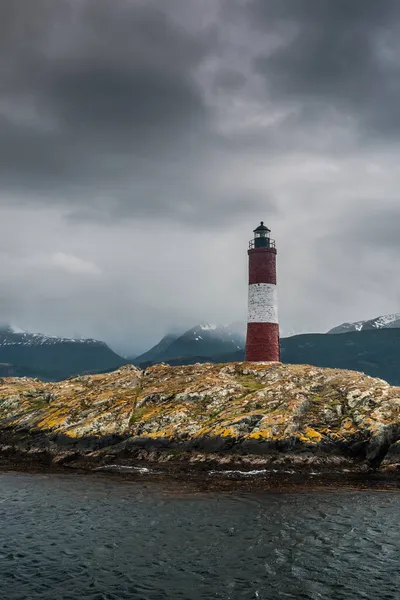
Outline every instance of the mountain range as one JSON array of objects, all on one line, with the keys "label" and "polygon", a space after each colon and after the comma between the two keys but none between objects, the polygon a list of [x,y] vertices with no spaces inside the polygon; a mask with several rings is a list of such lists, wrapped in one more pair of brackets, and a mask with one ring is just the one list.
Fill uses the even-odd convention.
[{"label": "mountain range", "polygon": [[[181,334],[169,334],[163,337],[160,342],[139,356],[125,359],[114,352],[103,342],[93,339],[81,338],[73,339],[33,333],[9,326],[0,327],[0,376],[23,376],[36,377],[46,381],[55,381],[81,374],[90,374],[111,371],[130,362],[143,368],[161,362],[177,365],[209,362],[218,363],[244,361],[245,336],[243,324],[219,325],[202,323]],[[296,364],[303,363],[324,367],[351,369],[384,379],[394,385],[400,385],[400,313],[352,323],[345,323],[332,329],[327,334],[302,334],[281,339],[281,362]]]},{"label": "mountain range", "polygon": [[63,379],[82,373],[93,373],[105,370],[113,370],[127,363],[127,361],[112,351],[105,343],[92,339],[80,338],[76,339],[51,336],[28,332],[12,326],[1,326],[0,331],[0,376],[25,376],[36,377],[48,381]]},{"label": "mountain range", "polygon": [[236,323],[228,325],[217,325],[206,323],[201,323],[180,335],[168,334],[155,346],[143,354],[132,359],[132,362],[137,365],[139,364],[166,361],[180,357],[185,358],[198,356],[202,356],[211,358],[217,356],[243,350],[245,346],[245,340],[244,327],[241,323]]}]

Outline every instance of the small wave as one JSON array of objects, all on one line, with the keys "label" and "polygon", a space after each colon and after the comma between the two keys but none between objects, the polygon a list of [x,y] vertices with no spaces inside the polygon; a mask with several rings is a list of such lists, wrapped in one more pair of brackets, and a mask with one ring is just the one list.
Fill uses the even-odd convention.
[{"label": "small wave", "polygon": [[213,476],[217,475],[222,476],[243,476],[247,477],[258,476],[270,473],[276,473],[280,472],[276,470],[260,469],[255,469],[247,471],[239,470],[215,470],[209,471],[209,475]]},{"label": "small wave", "polygon": [[[284,474],[295,475],[297,471],[293,470],[271,469],[256,469],[247,471],[241,470],[213,470],[208,472],[208,475],[215,476],[215,475],[224,476],[243,476],[248,477],[264,475],[269,474]],[[309,475],[314,476],[320,475],[321,473],[317,471],[309,472]]]},{"label": "small wave", "polygon": [[220,470],[222,471],[217,470],[209,471],[209,475],[219,475],[224,476],[235,475],[252,476],[261,475],[270,472],[265,469],[259,469],[257,470],[246,471],[238,470]]},{"label": "small wave", "polygon": [[107,470],[130,471],[134,471],[134,472],[146,474],[154,473],[156,472],[146,467],[142,467],[125,465],[111,464],[113,465],[106,465],[99,467],[95,469],[96,471],[103,470]]}]

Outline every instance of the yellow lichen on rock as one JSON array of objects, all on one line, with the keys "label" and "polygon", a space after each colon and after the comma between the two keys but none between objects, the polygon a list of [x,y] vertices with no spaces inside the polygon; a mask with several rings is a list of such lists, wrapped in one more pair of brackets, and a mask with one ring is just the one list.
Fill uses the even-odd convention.
[{"label": "yellow lichen on rock", "polygon": [[310,427],[306,427],[303,434],[302,435],[301,434],[299,439],[300,439],[307,442],[311,441],[312,443],[316,443],[320,442],[323,436],[321,434]]}]

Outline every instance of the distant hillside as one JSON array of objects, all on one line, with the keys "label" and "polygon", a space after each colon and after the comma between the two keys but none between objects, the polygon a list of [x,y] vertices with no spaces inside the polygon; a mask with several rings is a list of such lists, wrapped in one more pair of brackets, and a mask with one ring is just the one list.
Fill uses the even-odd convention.
[{"label": "distant hillside", "polygon": [[79,374],[112,370],[124,365],[128,362],[112,351],[105,343],[91,339],[75,339],[63,338],[32,333],[8,326],[2,326],[0,330],[0,376],[22,376],[37,377],[49,381],[64,379]]},{"label": "distant hillside", "polygon": [[400,328],[400,313],[396,313],[394,314],[384,315],[367,320],[349,323],[344,323],[328,331],[329,334],[338,334],[358,331],[357,332],[366,330],[377,329],[383,329]]},{"label": "distant hillside", "polygon": [[155,346],[145,353],[139,356],[134,359],[134,364],[138,365],[146,363],[169,361],[179,359],[192,359],[199,356],[208,357],[213,357],[243,349],[245,344],[245,337],[243,332],[237,331],[235,325],[231,325],[223,326],[204,323],[196,326],[185,332],[183,335],[177,336],[170,335],[165,337]]},{"label": "distant hillside", "polygon": [[[394,385],[400,385],[400,329],[371,329],[358,332],[345,333],[341,335],[315,334],[307,334],[281,339],[281,356],[282,362],[292,364],[309,364],[322,367],[349,369],[363,372],[371,376],[383,379]],[[179,365],[209,362],[231,362],[244,360],[244,349],[239,349],[235,352],[216,354],[209,356],[204,355],[175,357],[171,359],[166,358],[155,362],[166,362],[172,365]],[[145,367],[152,363],[142,363],[140,367]]]},{"label": "distant hillside", "polygon": [[286,363],[308,363],[316,366],[349,369],[363,372],[371,376],[383,379],[394,385],[400,385],[400,329],[368,329],[357,332],[342,333],[342,335],[310,334],[296,336],[282,340],[282,361]]},{"label": "distant hillside", "polygon": [[134,364],[138,364],[138,362],[150,362],[148,363],[156,362],[160,359],[162,360],[169,347],[173,344],[179,336],[172,334],[168,334],[162,338],[158,344],[157,344],[149,350],[139,356],[130,359]]}]

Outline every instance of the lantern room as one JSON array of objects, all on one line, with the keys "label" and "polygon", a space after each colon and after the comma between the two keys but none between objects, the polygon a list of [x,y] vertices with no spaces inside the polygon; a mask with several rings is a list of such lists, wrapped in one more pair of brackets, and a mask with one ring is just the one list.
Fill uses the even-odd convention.
[{"label": "lantern room", "polygon": [[275,242],[269,238],[271,232],[267,226],[265,226],[262,220],[260,224],[254,231],[254,239],[250,241],[250,248],[275,248]]}]

